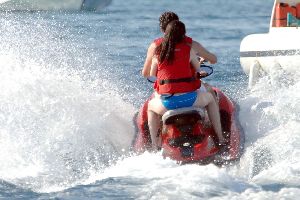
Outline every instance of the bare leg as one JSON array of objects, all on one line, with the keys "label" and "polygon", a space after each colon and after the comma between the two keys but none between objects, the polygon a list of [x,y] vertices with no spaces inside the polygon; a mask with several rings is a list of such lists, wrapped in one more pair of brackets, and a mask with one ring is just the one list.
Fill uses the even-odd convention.
[{"label": "bare leg", "polygon": [[224,144],[226,141],[226,140],[223,135],[222,132],[221,124],[220,120],[220,116],[218,107],[216,103],[212,101],[207,105],[207,109],[209,118],[213,125],[215,131],[218,137],[219,141],[220,144]]},{"label": "bare leg", "polygon": [[207,108],[208,116],[211,122],[218,137],[219,141],[220,144],[224,144],[226,141],[222,133],[219,110],[218,106],[212,94],[208,92],[202,92],[198,91],[198,94],[196,102],[195,101],[194,106],[205,107]]},{"label": "bare leg", "polygon": [[220,106],[217,104],[219,104],[218,101],[217,97],[214,90],[213,90],[212,86],[206,83],[202,82],[203,85],[204,83],[204,86],[209,93],[211,93],[218,107]]},{"label": "bare leg", "polygon": [[147,115],[148,113],[148,124],[151,137],[152,145],[153,150],[157,150],[157,147],[160,146],[160,141],[161,141],[159,137],[161,137],[162,136],[158,135],[158,131],[160,126],[160,115],[163,115],[166,111],[166,110],[163,106],[159,98],[155,98],[149,101]]},{"label": "bare leg", "polygon": [[153,150],[157,149],[158,144],[157,140],[157,136],[159,127],[159,115],[154,112],[150,110],[148,110],[148,124],[151,137],[152,144],[152,148]]}]

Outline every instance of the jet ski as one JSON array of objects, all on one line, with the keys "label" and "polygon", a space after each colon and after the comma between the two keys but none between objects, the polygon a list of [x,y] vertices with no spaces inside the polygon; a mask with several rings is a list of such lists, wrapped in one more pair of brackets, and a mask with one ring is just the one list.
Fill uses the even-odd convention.
[{"label": "jet ski", "polygon": [[[219,89],[215,87],[213,89],[219,102],[219,108],[223,133],[228,139],[228,143],[224,146],[220,147],[217,143],[217,137],[211,124],[208,118],[207,111],[203,108],[189,107],[169,110],[161,117],[161,127],[159,130],[162,139],[161,146],[161,150],[163,158],[169,158],[176,161],[181,164],[190,163],[208,164],[213,163],[217,165],[222,165],[230,163],[239,159],[242,153],[244,140],[243,133],[238,121],[237,114],[237,110],[234,102]],[[151,149],[151,138],[148,126],[147,115],[148,103],[154,96],[153,94],[141,107],[134,120],[137,129],[135,138],[132,147],[135,152],[142,153]]]}]

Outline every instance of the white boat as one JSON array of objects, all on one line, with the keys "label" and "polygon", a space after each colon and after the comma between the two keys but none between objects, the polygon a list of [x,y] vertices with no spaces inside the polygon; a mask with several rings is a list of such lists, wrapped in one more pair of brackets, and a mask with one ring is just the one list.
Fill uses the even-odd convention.
[{"label": "white boat", "polygon": [[21,10],[22,11],[26,10],[30,11],[39,10],[98,10],[108,5],[112,0],[0,0],[0,10],[11,11]]},{"label": "white boat", "polygon": [[266,73],[270,73],[274,70],[282,69],[291,73],[295,73],[299,71],[300,63],[300,0],[275,0],[270,22],[269,33],[261,34],[254,34],[246,36],[242,41],[240,47],[240,63],[245,73],[249,75],[249,87],[253,86],[257,80],[261,70]]}]

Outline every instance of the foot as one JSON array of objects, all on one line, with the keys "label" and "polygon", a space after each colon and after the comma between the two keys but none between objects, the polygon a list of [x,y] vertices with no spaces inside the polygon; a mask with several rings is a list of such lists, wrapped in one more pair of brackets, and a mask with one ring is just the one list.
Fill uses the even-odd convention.
[{"label": "foot", "polygon": [[224,146],[228,145],[229,141],[230,142],[229,138],[226,138],[222,136],[223,137],[219,137],[219,141],[218,145],[220,146]]},{"label": "foot", "polygon": [[149,151],[150,152],[155,153],[160,151],[161,149],[161,147],[157,146],[152,146],[151,150],[150,148]]}]

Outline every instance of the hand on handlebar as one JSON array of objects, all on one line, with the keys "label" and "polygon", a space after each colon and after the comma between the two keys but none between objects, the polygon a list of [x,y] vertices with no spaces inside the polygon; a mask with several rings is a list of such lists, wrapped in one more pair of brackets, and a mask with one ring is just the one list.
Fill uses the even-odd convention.
[{"label": "hand on handlebar", "polygon": [[208,61],[203,58],[199,56],[197,57],[200,64],[200,65]]},{"label": "hand on handlebar", "polygon": [[201,71],[196,73],[196,78],[199,79],[203,78],[209,75],[208,74],[206,71]]}]

